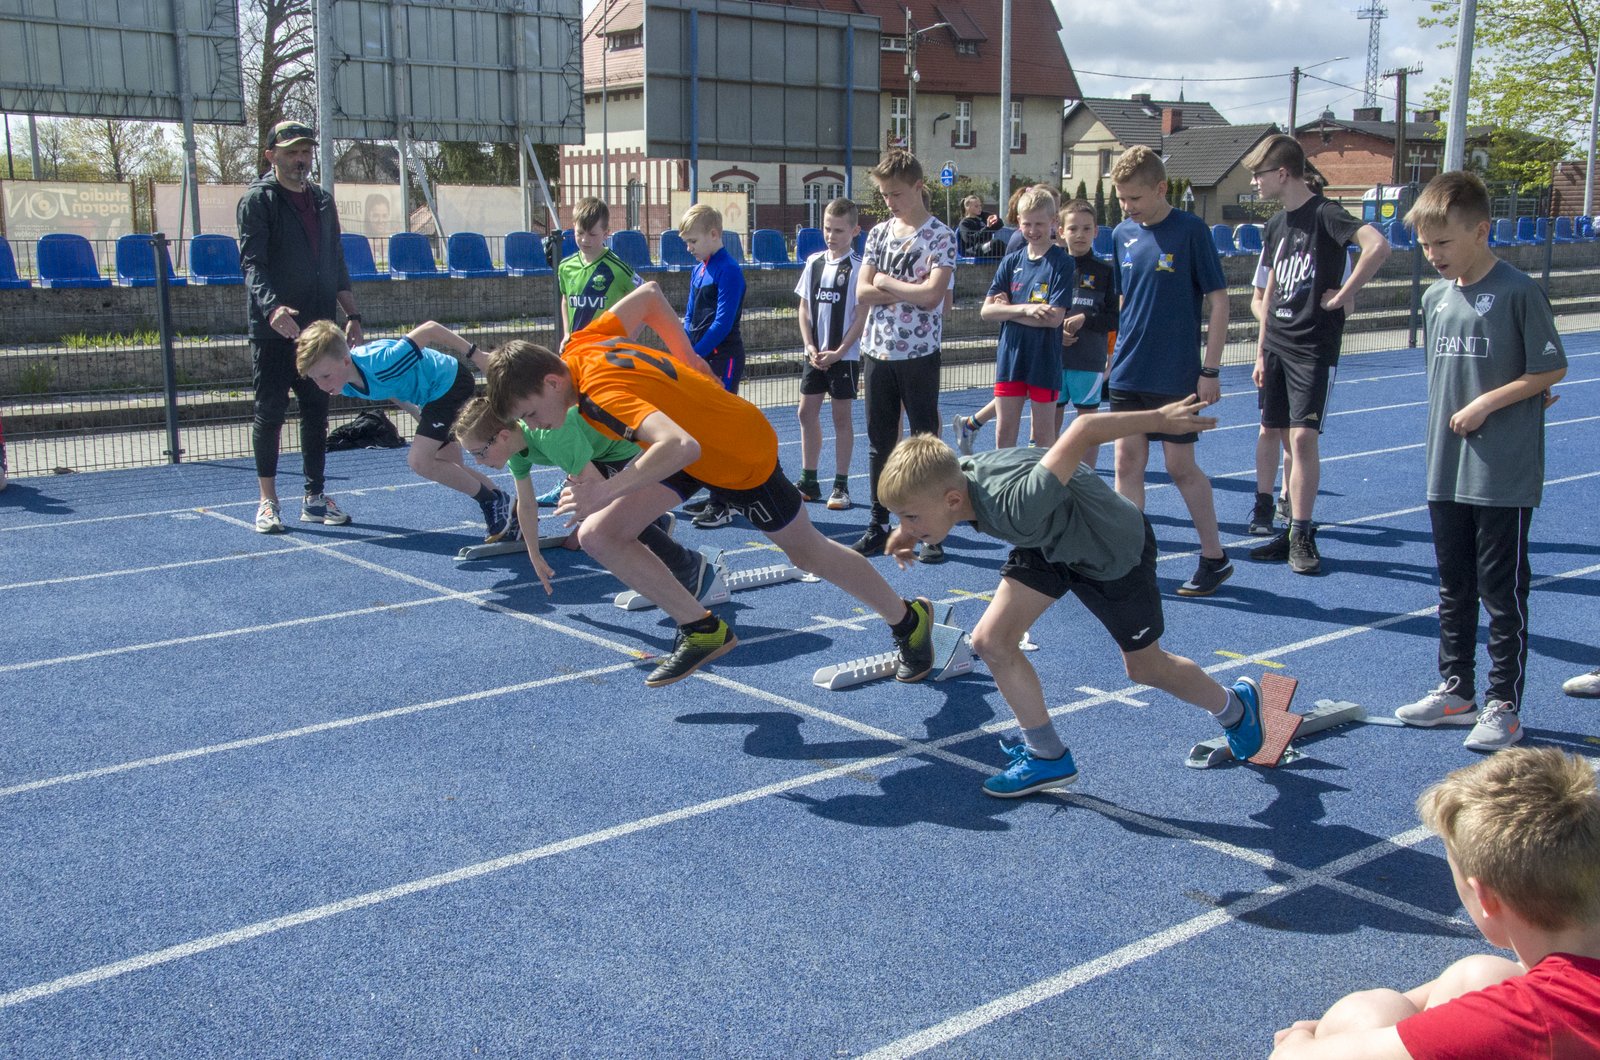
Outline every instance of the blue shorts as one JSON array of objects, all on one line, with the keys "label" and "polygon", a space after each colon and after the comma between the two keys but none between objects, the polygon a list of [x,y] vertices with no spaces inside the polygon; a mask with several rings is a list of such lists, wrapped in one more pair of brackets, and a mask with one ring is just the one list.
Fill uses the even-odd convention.
[{"label": "blue shorts", "polygon": [[1073,369],[1063,369],[1059,404],[1064,405],[1070,402],[1077,409],[1091,409],[1098,408],[1104,399],[1104,386],[1106,375],[1104,371],[1092,371]]}]

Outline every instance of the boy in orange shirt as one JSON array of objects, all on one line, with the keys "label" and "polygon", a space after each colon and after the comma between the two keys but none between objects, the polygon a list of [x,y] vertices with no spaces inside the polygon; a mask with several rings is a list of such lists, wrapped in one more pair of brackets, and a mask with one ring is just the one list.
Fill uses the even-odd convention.
[{"label": "boy in orange shirt", "polygon": [[[926,599],[902,600],[866,558],[821,534],[807,517],[802,496],[779,465],[776,433],[759,408],[722,388],[690,343],[680,320],[656,283],[649,281],[572,336],[560,356],[528,342],[495,353],[486,371],[490,398],[499,416],[545,430],[559,427],[575,404],[585,420],[604,434],[639,444],[643,453],[614,477],[596,481],[570,481],[556,512],[582,519],[578,532],[580,546],[626,584],[670,615],[679,627],[674,650],[645,680],[652,688],[680,680],[738,644],[729,625],[702,606],[636,537],[648,524],[702,488],[744,516],[798,566],[846,590],[888,621],[899,650],[898,681],[920,681],[933,667],[931,604]],[[666,353],[629,341],[646,325],[663,339]]]}]

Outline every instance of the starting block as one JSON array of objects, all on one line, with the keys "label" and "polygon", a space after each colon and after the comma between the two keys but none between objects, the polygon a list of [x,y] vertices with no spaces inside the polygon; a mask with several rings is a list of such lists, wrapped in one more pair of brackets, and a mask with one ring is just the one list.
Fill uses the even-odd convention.
[{"label": "starting block", "polygon": [[[526,547],[524,539],[519,538],[514,540],[502,540],[466,546],[459,550],[455,557],[456,562],[474,561],[512,553],[522,553]],[[569,536],[570,532],[553,535],[541,535],[537,542],[541,550],[562,546]]]},{"label": "starting block", "polygon": [[[1289,707],[1298,685],[1298,680],[1284,675],[1268,673],[1260,678],[1263,743],[1261,749],[1248,760],[1254,764],[1272,767],[1304,757],[1302,753],[1289,745],[1298,736],[1309,735],[1341,725],[1368,721],[1364,711],[1359,705],[1345,701],[1319,700],[1311,711],[1303,715],[1291,713]],[[1235,760],[1225,738],[1218,737],[1194,745],[1184,763],[1189,768],[1205,769]]]},{"label": "starting block", "polygon": [[[703,546],[699,550],[707,559],[713,571],[712,581],[699,598],[699,602],[708,608],[728,602],[733,592],[793,581],[815,582],[821,579],[786,562],[737,571],[730,570],[723,559],[723,550],[710,546]],[[647,609],[655,606],[650,600],[631,590],[618,594],[614,599],[615,607],[630,611]]]},{"label": "starting block", "polygon": [[[948,624],[953,608],[951,604],[936,606],[933,633],[934,664],[930,679],[939,681],[965,674],[973,670],[974,658],[966,631]],[[898,665],[898,651],[891,651],[820,668],[813,675],[813,684],[831,690],[838,690],[893,676]]]}]

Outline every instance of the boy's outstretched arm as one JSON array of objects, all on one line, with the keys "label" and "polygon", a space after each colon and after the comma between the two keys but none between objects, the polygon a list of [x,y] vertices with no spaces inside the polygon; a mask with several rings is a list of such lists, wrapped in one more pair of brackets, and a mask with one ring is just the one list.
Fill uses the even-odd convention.
[{"label": "boy's outstretched arm", "polygon": [[649,281],[630,292],[612,306],[609,312],[617,318],[630,338],[636,337],[645,325],[650,327],[661,339],[670,354],[676,359],[709,376],[713,375],[708,365],[694,350],[681,321],[656,281]]},{"label": "boy's outstretched arm", "polygon": [[1154,433],[1181,434],[1210,430],[1217,425],[1218,419],[1197,414],[1207,405],[1196,396],[1192,395],[1156,410],[1120,413],[1103,413],[1092,416],[1075,417],[1040,462],[1062,482],[1067,483],[1089,452],[1097,446],[1129,435]]},{"label": "boy's outstretched arm", "polygon": [[552,579],[555,573],[543,558],[540,546],[538,503],[528,477],[514,479],[517,513],[525,547],[533,568],[547,595],[553,595]]},{"label": "boy's outstretched arm", "polygon": [[407,337],[419,347],[428,348],[451,353],[460,357],[467,358],[471,352],[477,352],[475,345],[452,330],[434,321],[427,321],[408,332]]},{"label": "boy's outstretched arm", "polygon": [[594,514],[622,496],[661,481],[699,459],[701,451],[698,441],[667,415],[658,411],[648,415],[634,431],[633,437],[644,452],[614,477],[593,481],[569,477],[567,489],[554,513],[582,519]]}]

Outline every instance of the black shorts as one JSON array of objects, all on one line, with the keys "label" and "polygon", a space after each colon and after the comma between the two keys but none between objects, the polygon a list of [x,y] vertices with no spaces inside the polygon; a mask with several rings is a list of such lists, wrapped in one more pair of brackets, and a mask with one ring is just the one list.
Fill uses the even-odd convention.
[{"label": "black shorts", "polygon": [[777,532],[788,526],[803,509],[804,499],[795,485],[786,475],[780,461],[766,481],[751,489],[734,490],[708,484],[684,471],[677,472],[662,481],[685,501],[703,488],[708,490],[713,500],[722,502],[729,508],[742,515],[757,529],[764,532]]},{"label": "black shorts", "polygon": [[1265,354],[1264,382],[1258,392],[1258,402],[1261,412],[1261,425],[1269,429],[1312,428],[1322,431],[1336,376],[1336,364],[1321,358],[1316,359],[1282,355],[1269,350]]},{"label": "black shorts", "polygon": [[1122,651],[1133,652],[1156,643],[1164,632],[1162,604],[1156,577],[1156,542],[1152,527],[1146,518],[1144,544],[1139,565],[1122,577],[1111,581],[1099,581],[1076,573],[1067,565],[1050,561],[1037,549],[1014,548],[1000,571],[1002,577],[1057,600],[1070,591],[1078,598],[1112,636]]},{"label": "black shorts", "polygon": [[858,395],[861,366],[859,360],[834,362],[825,369],[819,369],[807,362],[800,384],[800,392],[802,396],[826,394],[836,400],[854,400]]},{"label": "black shorts", "polygon": [[[1112,413],[1122,412],[1156,410],[1170,403],[1181,400],[1188,395],[1165,395],[1139,391],[1107,389],[1110,407]],[[1198,431],[1181,434],[1171,434],[1151,433],[1146,436],[1149,440],[1193,445],[1199,438]]]},{"label": "black shorts", "polygon": [[451,442],[451,428],[462,407],[474,396],[476,385],[474,374],[463,362],[458,362],[456,378],[447,392],[422,407],[415,434],[443,444]]}]

